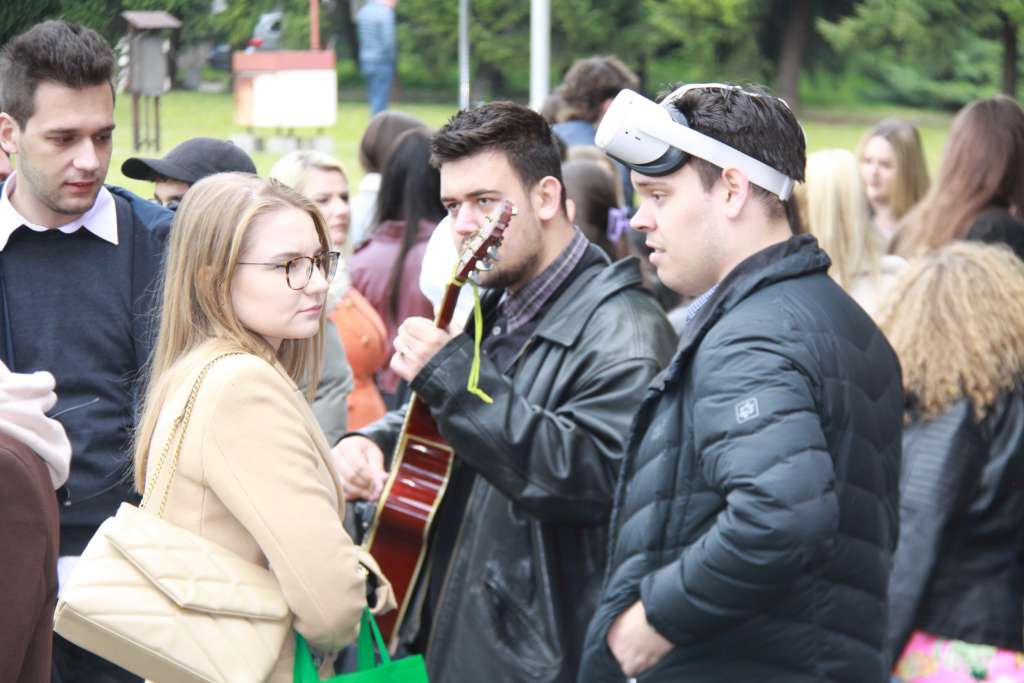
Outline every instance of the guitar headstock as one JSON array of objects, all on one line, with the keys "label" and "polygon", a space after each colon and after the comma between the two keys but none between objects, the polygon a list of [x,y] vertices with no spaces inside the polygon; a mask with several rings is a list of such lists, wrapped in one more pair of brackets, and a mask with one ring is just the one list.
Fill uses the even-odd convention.
[{"label": "guitar headstock", "polygon": [[477,267],[479,262],[487,262],[494,257],[497,249],[501,244],[504,232],[508,226],[512,216],[519,212],[509,200],[503,200],[496,217],[492,215],[486,217],[484,225],[464,242],[460,255],[455,277],[459,282],[464,282]]}]

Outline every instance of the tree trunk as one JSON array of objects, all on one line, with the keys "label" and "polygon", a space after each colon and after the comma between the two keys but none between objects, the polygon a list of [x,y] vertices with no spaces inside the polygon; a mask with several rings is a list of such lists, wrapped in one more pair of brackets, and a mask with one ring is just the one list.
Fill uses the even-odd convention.
[{"label": "tree trunk", "polygon": [[1003,27],[1002,35],[1003,43],[1002,88],[1002,93],[1016,99],[1018,76],[1017,72],[1018,54],[1017,26],[1007,13],[999,12]]},{"label": "tree trunk", "polygon": [[351,50],[351,58],[357,72],[359,71],[359,64],[358,60],[359,48],[358,36],[354,20],[355,14],[363,4],[357,0],[351,0],[348,2],[338,2],[338,10],[340,15],[342,28],[344,35],[347,40]]},{"label": "tree trunk", "polygon": [[793,0],[790,4],[776,78],[777,94],[782,98],[796,111],[799,106],[799,83],[813,11],[812,0]]}]

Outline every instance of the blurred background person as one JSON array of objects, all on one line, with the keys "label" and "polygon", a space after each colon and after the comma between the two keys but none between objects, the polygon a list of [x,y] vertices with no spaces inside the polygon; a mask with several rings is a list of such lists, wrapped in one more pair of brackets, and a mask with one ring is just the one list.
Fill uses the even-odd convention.
[{"label": "blurred background person", "polygon": [[970,239],[1008,244],[1019,257],[1024,257],[1024,227],[1021,223],[1021,212],[1024,208],[1024,110],[1014,99],[1001,95],[972,102],[963,108],[954,119],[936,180],[924,198],[904,219],[895,247],[900,254],[908,257],[920,255],[956,239]]},{"label": "blurred background person", "polygon": [[0,563],[0,680],[11,683],[47,683],[51,680],[53,617],[57,593],[57,562],[59,551],[59,516],[55,491],[66,482],[70,468],[71,446],[63,426],[44,414],[56,404],[54,376],[47,372],[13,373],[0,361],[0,548],[4,549]]},{"label": "blurred background person", "polygon": [[384,345],[383,325],[364,298],[350,287],[345,258],[349,228],[348,181],[340,161],[315,151],[297,151],[289,154],[278,161],[270,171],[270,177],[294,189],[312,201],[324,216],[332,246],[343,254],[337,273],[329,288],[326,307],[324,380],[320,381],[326,397],[321,400],[319,388],[314,411],[332,445],[347,431],[383,415],[383,405],[372,378],[379,364],[387,361],[382,357]]},{"label": "blurred background person", "polygon": [[[553,127],[554,133],[570,148],[581,145],[594,146],[597,127],[615,96],[623,89],[639,90],[639,77],[616,57],[605,55],[576,60],[566,74],[558,90],[560,94],[557,117],[559,121]],[[633,207],[633,191],[628,169],[617,163],[625,206]]]},{"label": "blurred background person", "polygon": [[1024,265],[1007,247],[957,241],[912,262],[896,283],[880,313],[880,325],[902,362],[906,409],[900,488],[899,538],[889,590],[890,654],[896,662],[895,675],[906,683],[948,681],[1024,681],[1022,630],[1024,606],[1024,304]]},{"label": "blurred background person", "polygon": [[896,232],[898,223],[906,214],[926,193],[930,182],[919,132],[913,125],[900,119],[890,118],[880,122],[863,138],[859,150],[860,170],[870,205],[872,218],[875,227],[883,238],[883,247],[887,251]]},{"label": "blurred background person", "polygon": [[[352,257],[351,272],[353,287],[359,290],[374,307],[385,323],[388,360],[394,354],[393,343],[399,326],[409,317],[433,318],[433,306],[419,289],[420,273],[428,242],[434,230],[446,213],[440,199],[440,172],[430,164],[430,134],[424,130],[416,129],[405,132],[397,143],[384,168],[378,196],[375,226],[368,238]],[[388,366],[378,372],[378,386],[389,409],[399,407],[408,396],[397,374]]]},{"label": "blurred background person", "polygon": [[901,257],[884,254],[884,238],[871,224],[869,205],[855,155],[844,148],[818,151],[807,158],[806,182],[796,185],[795,194],[804,225],[817,239],[832,261],[828,274],[842,287],[870,314],[875,314],[887,290],[906,263]]},{"label": "blurred background person", "polygon": [[388,110],[373,116],[364,132],[360,141],[358,155],[360,164],[365,174],[360,182],[355,195],[351,200],[351,219],[352,225],[349,243],[352,250],[361,245],[373,228],[382,170],[389,155],[397,140],[405,131],[416,128],[427,128],[426,124],[419,119],[403,112]]},{"label": "blurred background person", "polygon": [[574,159],[562,164],[563,180],[571,219],[590,241],[602,249],[611,261],[615,261],[629,255],[627,232],[629,228],[629,217],[625,208],[621,206],[618,197],[619,184],[617,175],[613,175],[607,164],[588,159]]},{"label": "blurred background person", "polygon": [[357,13],[355,18],[359,47],[359,66],[366,84],[371,116],[387,109],[396,63],[397,52],[395,7],[398,0],[367,0]]},{"label": "blurred background person", "polygon": [[126,177],[154,183],[153,199],[166,208],[175,209],[190,186],[206,176],[222,172],[243,172],[256,174],[257,170],[254,163],[247,153],[229,141],[211,138],[200,137],[187,140],[174,147],[162,158],[131,157],[122,162],[121,171]]}]

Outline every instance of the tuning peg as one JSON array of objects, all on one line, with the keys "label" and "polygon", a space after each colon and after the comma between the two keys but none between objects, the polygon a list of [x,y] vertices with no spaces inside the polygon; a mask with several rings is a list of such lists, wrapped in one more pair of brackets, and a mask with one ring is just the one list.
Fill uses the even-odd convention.
[{"label": "tuning peg", "polygon": [[487,258],[492,261],[499,261],[500,259],[497,245],[492,245],[487,251]]},{"label": "tuning peg", "polygon": [[467,277],[467,279],[478,286],[482,286],[482,284],[476,276],[476,272],[471,272]]},{"label": "tuning peg", "polygon": [[483,272],[487,272],[493,269],[493,264],[483,260],[477,262],[476,266],[476,270]]}]

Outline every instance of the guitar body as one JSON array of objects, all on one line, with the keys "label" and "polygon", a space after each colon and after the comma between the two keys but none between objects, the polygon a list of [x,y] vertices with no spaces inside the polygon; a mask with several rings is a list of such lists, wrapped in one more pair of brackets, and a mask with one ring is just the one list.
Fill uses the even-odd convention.
[{"label": "guitar body", "polygon": [[[390,473],[377,505],[376,514],[362,546],[374,556],[393,589],[399,609],[376,619],[383,636],[393,652],[397,644],[399,629],[409,610],[413,592],[424,563],[431,524],[447,487],[452,467],[454,453],[441,436],[427,406],[414,394],[408,406],[406,417],[392,460]],[[467,241],[454,276],[448,286],[435,322],[438,328],[447,328],[451,321],[459,290],[480,261],[496,257],[494,251],[500,243],[503,232],[516,211],[513,205],[505,200],[496,220],[488,219],[488,225]]]},{"label": "guitar body", "polygon": [[393,650],[396,644],[398,629],[408,610],[413,590],[424,563],[431,524],[446,489],[452,465],[453,450],[445,444],[427,407],[414,395],[410,402],[404,427],[395,451],[391,473],[380,500],[373,524],[363,545],[374,557],[393,588],[398,606],[397,610],[375,617],[382,634]]}]

